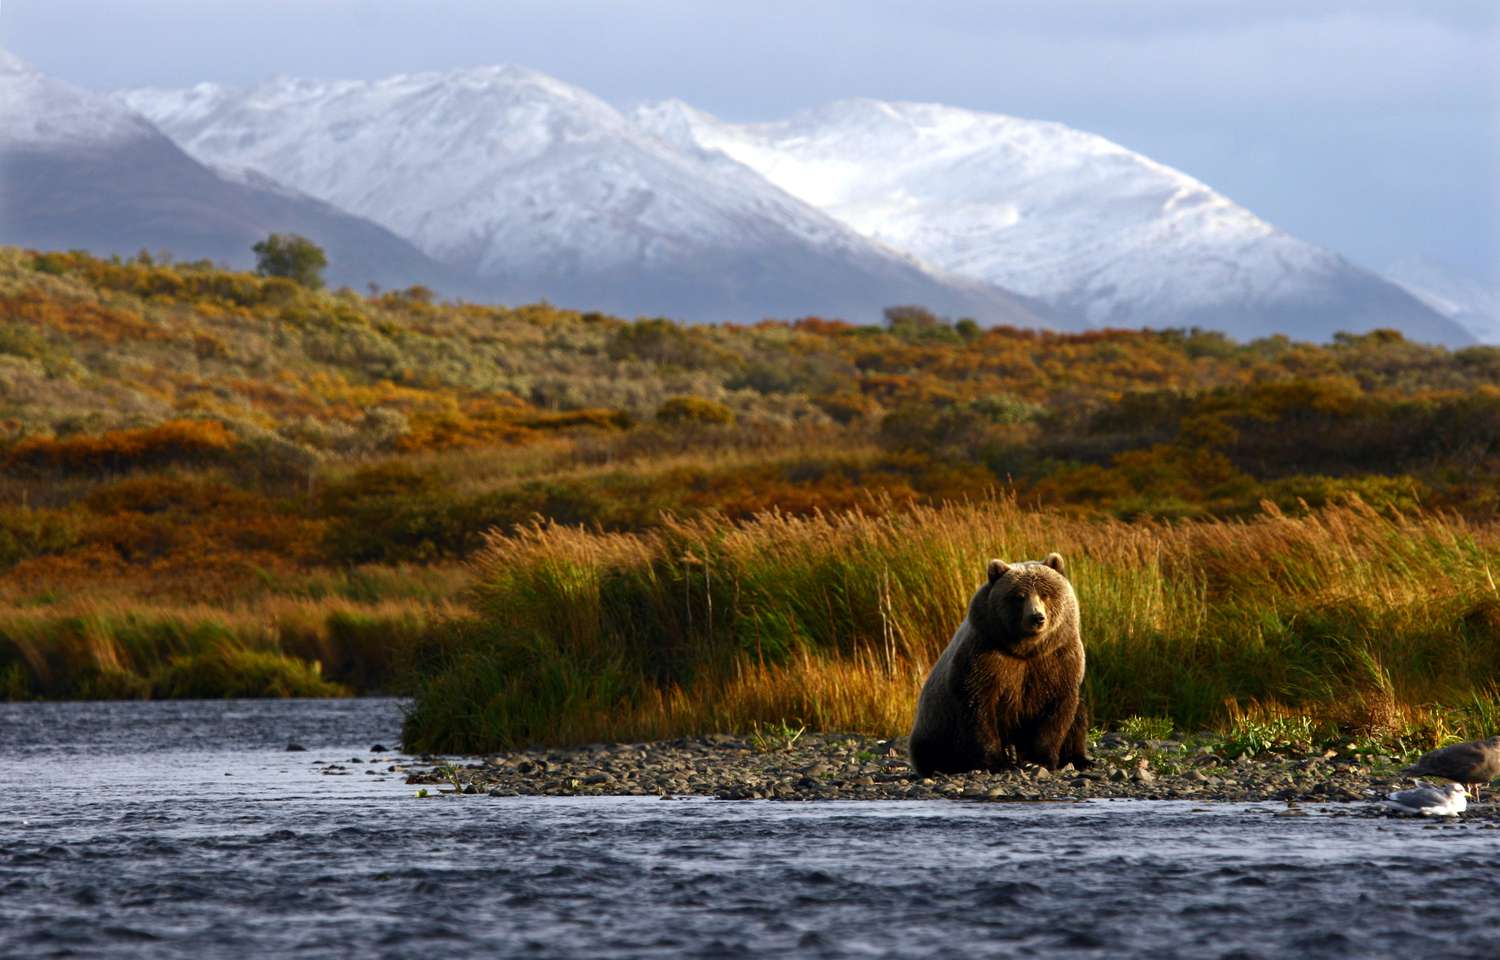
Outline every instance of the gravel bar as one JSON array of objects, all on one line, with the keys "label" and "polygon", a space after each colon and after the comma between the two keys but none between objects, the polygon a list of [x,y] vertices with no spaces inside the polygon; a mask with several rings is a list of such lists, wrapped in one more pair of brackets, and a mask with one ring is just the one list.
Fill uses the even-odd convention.
[{"label": "gravel bar", "polygon": [[[1094,767],[1080,771],[1069,766],[1053,772],[1030,764],[1007,771],[921,777],[907,762],[905,738],[887,739],[851,734],[807,734],[790,743],[771,744],[724,734],[645,743],[595,744],[565,749],[535,749],[454,760],[424,756],[400,765],[410,784],[434,787],[433,793],[487,794],[493,796],[698,796],[729,800],[823,801],[944,799],[974,802],[1072,801],[1109,798],[1237,802],[1282,802],[1291,814],[1299,803],[1369,803],[1413,782],[1398,774],[1403,762],[1393,757],[1345,754],[1329,748],[1302,754],[1267,753],[1226,758],[1209,746],[1173,741],[1129,741],[1110,733],[1093,745]],[[1471,803],[1467,817],[1500,820],[1500,805]]]}]

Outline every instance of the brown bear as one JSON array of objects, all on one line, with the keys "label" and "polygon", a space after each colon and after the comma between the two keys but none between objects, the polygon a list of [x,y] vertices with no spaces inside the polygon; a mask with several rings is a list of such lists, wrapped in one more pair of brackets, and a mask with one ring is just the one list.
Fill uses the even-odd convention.
[{"label": "brown bear", "polygon": [[911,765],[922,775],[1000,769],[1031,761],[1053,770],[1069,762],[1079,769],[1092,764],[1087,754],[1087,712],[1080,698],[1086,658],[1080,637],[1078,603],[1059,554],[1053,552],[1045,560],[1008,564],[998,559],[990,561],[987,581],[972,597],[967,616],[933,668],[921,692],[910,742]]}]

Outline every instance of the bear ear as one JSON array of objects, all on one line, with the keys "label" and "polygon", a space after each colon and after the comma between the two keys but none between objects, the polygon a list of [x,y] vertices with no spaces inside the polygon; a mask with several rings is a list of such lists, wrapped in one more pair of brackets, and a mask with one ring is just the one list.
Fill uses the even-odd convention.
[{"label": "bear ear", "polygon": [[1054,552],[1047,555],[1044,561],[1044,565],[1054,570],[1058,573],[1066,577],[1067,576],[1064,558],[1058,553]]},{"label": "bear ear", "polygon": [[1008,571],[1009,567],[1003,560],[997,559],[992,559],[988,565],[988,579],[990,583],[993,583],[1002,577]]}]

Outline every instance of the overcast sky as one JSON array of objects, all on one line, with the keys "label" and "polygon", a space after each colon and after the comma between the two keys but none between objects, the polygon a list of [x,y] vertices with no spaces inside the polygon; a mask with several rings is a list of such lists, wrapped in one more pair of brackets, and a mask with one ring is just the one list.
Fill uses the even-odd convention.
[{"label": "overcast sky", "polygon": [[1382,2],[1123,0],[1028,2],[837,0],[639,0],[0,0],[0,38],[6,48],[52,76],[93,88],[216,82],[247,85],[275,75],[360,78],[506,62],[537,68],[622,106],[674,96],[730,120],[766,119],[851,95],[931,101],[1062,122],[1107,137],[1191,174],[1294,234],[1376,269],[1402,257],[1425,256],[1500,281],[1500,4],[1493,0]]}]

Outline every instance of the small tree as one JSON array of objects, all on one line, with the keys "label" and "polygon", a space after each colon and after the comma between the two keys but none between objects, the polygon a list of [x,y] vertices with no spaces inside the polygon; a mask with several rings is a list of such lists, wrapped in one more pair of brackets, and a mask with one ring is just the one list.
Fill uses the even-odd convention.
[{"label": "small tree", "polygon": [[892,334],[910,341],[957,340],[951,321],[941,317],[924,307],[916,305],[901,305],[884,308],[884,317],[887,325]]},{"label": "small tree", "polygon": [[288,278],[301,285],[313,289],[321,288],[324,283],[322,272],[329,264],[323,249],[306,238],[296,234],[271,233],[267,239],[254,245],[252,249],[257,256],[256,272],[263,276]]}]

